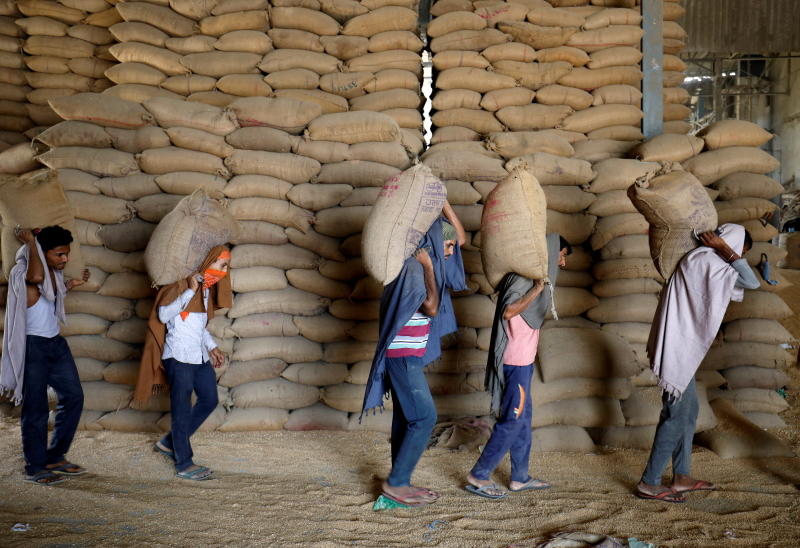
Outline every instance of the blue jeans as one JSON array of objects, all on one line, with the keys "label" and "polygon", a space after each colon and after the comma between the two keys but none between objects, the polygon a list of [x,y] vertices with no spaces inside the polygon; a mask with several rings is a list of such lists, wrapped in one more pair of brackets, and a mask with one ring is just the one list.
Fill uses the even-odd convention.
[{"label": "blue jeans", "polygon": [[421,358],[414,357],[386,358],[386,370],[389,377],[393,402],[393,416],[391,438],[392,471],[386,481],[390,486],[397,487],[410,485],[411,476],[427,445],[437,418],[437,413],[424,371]]},{"label": "blue jeans", "polygon": [[673,402],[665,391],[662,396],[662,410],[656,431],[650,456],[641,481],[649,485],[660,485],[663,472],[671,457],[673,474],[690,475],[692,444],[699,407],[697,398],[695,381],[693,378],[679,400]]},{"label": "blue jeans", "polygon": [[[171,431],[162,438],[161,443],[175,453],[175,469],[180,472],[193,465],[193,454],[189,439],[218,405],[218,398],[215,374],[210,362],[199,364],[188,364],[169,358],[162,361],[170,387],[171,413]],[[198,397],[194,406],[190,403],[193,390]]]},{"label": "blue jeans", "polygon": [[472,476],[480,480],[488,480],[490,475],[499,464],[507,452],[510,452],[512,481],[524,483],[530,480],[528,469],[532,438],[531,426],[532,418],[532,404],[530,396],[530,388],[533,370],[533,364],[526,366],[503,365],[503,370],[506,383],[501,401],[500,414],[494,427],[491,436],[478,460],[471,471]]},{"label": "blue jeans", "polygon": [[[61,462],[68,451],[78,426],[83,406],[84,398],[76,366],[70,350],[64,338],[60,336],[50,338],[28,335],[26,341],[25,367],[23,385],[23,398],[21,412],[21,433],[26,473],[31,476],[43,470],[46,465]],[[47,390],[48,385],[54,389],[58,397],[53,435],[48,447],[48,418],[49,412]]]}]

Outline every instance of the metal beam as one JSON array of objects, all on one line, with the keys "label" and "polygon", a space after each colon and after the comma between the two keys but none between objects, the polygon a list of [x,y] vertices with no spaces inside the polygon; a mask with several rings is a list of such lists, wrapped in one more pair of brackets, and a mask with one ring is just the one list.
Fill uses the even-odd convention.
[{"label": "metal beam", "polygon": [[644,78],[642,83],[644,116],[642,129],[645,137],[649,139],[663,133],[663,38],[662,31],[663,23],[662,0],[642,0],[642,23],[644,34],[642,41],[643,58],[642,63]]}]

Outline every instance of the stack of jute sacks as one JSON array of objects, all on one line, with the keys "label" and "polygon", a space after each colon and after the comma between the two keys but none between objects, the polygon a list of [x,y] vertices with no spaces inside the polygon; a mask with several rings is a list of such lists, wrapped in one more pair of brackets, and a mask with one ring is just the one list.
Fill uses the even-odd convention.
[{"label": "stack of jute sacks", "polygon": [[789,384],[784,370],[792,363],[792,356],[779,345],[792,342],[792,337],[779,322],[791,316],[791,310],[775,292],[787,284],[774,266],[786,253],[771,242],[778,232],[768,221],[777,207],[770,199],[782,192],[782,185],[767,175],[778,167],[778,161],[762,148],[773,136],[753,123],[736,120],[723,120],[706,128],[699,134],[705,142],[705,151],[683,163],[685,169],[718,192],[716,205],[720,224],[727,222],[741,224],[751,233],[754,241],[753,248],[745,257],[754,268],[765,254],[772,266],[770,274],[780,284],[770,285],[757,273],[762,282],[761,289],[745,291],[744,302],[730,304],[723,324],[719,341],[711,350],[701,366],[701,370],[716,371],[722,374],[727,389],[712,390],[709,395],[712,400],[717,398],[730,400],[734,407],[758,425],[768,429],[786,426],[778,414],[788,408],[787,402],[775,391]]},{"label": "stack of jute sacks", "polygon": [[27,85],[24,57],[22,50],[23,32],[15,23],[15,18],[21,15],[14,4],[8,4],[0,7],[0,149],[5,150],[11,146],[26,141],[23,133],[34,125],[30,118],[26,107],[27,95],[31,90]]},{"label": "stack of jute sacks", "polygon": [[50,107],[48,101],[52,98],[71,95],[82,92],[99,92],[112,85],[103,74],[115,61],[107,49],[114,39],[107,29],[109,11],[113,7],[104,0],[47,2],[32,0],[16,2],[22,15],[14,21],[26,37],[23,42],[24,62],[27,68],[26,79],[30,90],[26,95],[28,113],[34,126],[29,133],[30,137],[62,120]]},{"label": "stack of jute sacks", "polygon": [[681,5],[679,0],[669,0],[662,2],[663,66],[663,90],[664,110],[663,119],[664,123],[663,134],[688,134],[692,126],[687,120],[691,114],[691,110],[687,105],[690,99],[688,91],[681,86],[685,76],[686,64],[679,56],[680,52],[685,48],[687,34],[677,21],[685,15],[685,10]]}]

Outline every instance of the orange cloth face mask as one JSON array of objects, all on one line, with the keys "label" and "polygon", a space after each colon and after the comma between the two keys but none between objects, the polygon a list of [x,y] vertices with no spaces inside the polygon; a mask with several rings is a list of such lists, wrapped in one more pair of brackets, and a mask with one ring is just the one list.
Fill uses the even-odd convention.
[{"label": "orange cloth face mask", "polygon": [[203,280],[203,288],[207,289],[217,283],[227,275],[227,271],[222,271],[208,268],[203,273],[204,282]]}]

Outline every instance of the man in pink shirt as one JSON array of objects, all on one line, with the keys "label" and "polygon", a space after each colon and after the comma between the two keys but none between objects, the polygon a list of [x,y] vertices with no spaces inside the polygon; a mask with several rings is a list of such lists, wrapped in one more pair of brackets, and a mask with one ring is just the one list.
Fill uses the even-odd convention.
[{"label": "man in pink shirt", "polygon": [[571,252],[571,246],[557,234],[547,235],[549,285],[543,280],[532,280],[513,273],[507,274],[498,288],[498,295],[485,382],[487,391],[492,395],[491,412],[497,419],[491,436],[478,460],[467,477],[466,491],[491,499],[499,499],[507,496],[507,491],[492,481],[489,477],[508,451],[511,458],[511,479],[509,490],[514,492],[549,488],[549,484],[528,475],[528,464],[531,447],[532,408],[530,390],[534,362],[538,347],[540,328],[553,302],[553,289],[560,268],[565,266],[566,258]]}]

